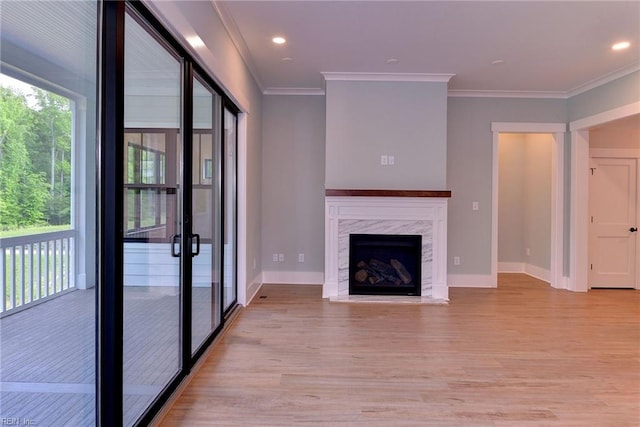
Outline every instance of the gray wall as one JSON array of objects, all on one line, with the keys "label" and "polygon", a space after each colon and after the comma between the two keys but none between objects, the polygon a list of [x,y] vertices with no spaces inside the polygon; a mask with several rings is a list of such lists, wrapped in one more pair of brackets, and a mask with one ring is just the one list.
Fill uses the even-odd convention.
[{"label": "gray wall", "polygon": [[[324,272],[324,212],[325,100],[324,96],[287,96],[267,95],[263,99],[262,211],[262,264],[265,271],[291,271]],[[271,256],[275,253],[282,253],[285,257],[284,262],[274,262]],[[298,253],[305,253],[305,262],[298,262]]]},{"label": "gray wall", "polygon": [[[558,123],[567,122],[566,101],[559,99],[527,99],[450,97],[448,105],[447,183],[452,192],[452,197],[449,204],[448,231],[449,274],[470,274],[489,275],[491,271],[492,156],[493,136],[491,130],[491,122],[553,122]],[[461,256],[460,266],[453,266],[452,256]],[[479,201],[479,211],[472,211],[472,201]]]},{"label": "gray wall", "polygon": [[[446,159],[447,129],[446,125],[447,91],[446,83],[420,82],[389,82],[327,81],[326,94],[326,188],[399,189],[418,189],[437,190],[446,188]],[[380,166],[380,155],[394,155],[395,166]]]},{"label": "gray wall", "polygon": [[625,149],[640,149],[640,129],[624,128],[600,128],[589,131],[589,144],[590,148],[602,148]]},{"label": "gray wall", "polygon": [[180,34],[184,27],[187,22],[204,42],[212,54],[198,59],[205,68],[216,71],[210,73],[231,97],[242,102],[241,108],[246,108],[247,131],[246,160],[246,176],[238,179],[246,179],[247,197],[246,248],[245,255],[247,262],[246,273],[247,283],[247,295],[251,296],[257,285],[256,281],[262,269],[261,261],[262,245],[261,238],[262,220],[261,188],[262,144],[262,93],[229,36],[213,7],[212,2],[192,1],[171,2],[153,1],[146,2],[179,39],[182,38],[185,46],[189,46]]},{"label": "gray wall", "polygon": [[[498,229],[498,262],[508,262],[529,264],[546,270],[550,270],[551,220],[551,156],[554,142],[551,134],[501,134],[499,144],[499,196]],[[529,248],[530,255],[526,255]]]},{"label": "gray wall", "polygon": [[568,101],[569,121],[573,121],[582,118],[587,117],[625,105],[640,101],[640,70],[608,83],[572,97]]},{"label": "gray wall", "polygon": [[[524,244],[525,252],[524,263],[548,270],[550,269],[551,225],[551,183],[552,167],[551,160],[554,141],[551,134],[529,134],[525,136],[524,192]],[[530,249],[530,255],[526,254],[526,248]]]},{"label": "gray wall", "polygon": [[498,190],[499,196],[498,223],[498,262],[524,262],[524,222],[525,216],[524,212],[525,164],[525,134],[501,134],[499,142],[499,186]]}]

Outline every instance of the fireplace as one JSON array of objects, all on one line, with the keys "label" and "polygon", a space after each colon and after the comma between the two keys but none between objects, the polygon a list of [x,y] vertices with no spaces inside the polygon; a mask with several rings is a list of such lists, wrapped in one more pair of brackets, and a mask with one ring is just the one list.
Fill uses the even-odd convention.
[{"label": "fireplace", "polygon": [[[357,190],[327,189],[325,193],[325,271],[323,287],[323,297],[333,300],[349,300],[350,294],[349,284],[350,234],[404,235],[417,235],[421,237],[421,249],[420,284],[420,292],[403,298],[414,298],[426,302],[448,300],[447,272],[447,201],[451,195],[451,191],[393,190]],[[388,296],[389,299],[397,300],[398,296]],[[383,295],[373,297],[380,298],[388,297]],[[370,298],[358,295],[353,297]]]},{"label": "fireplace", "polygon": [[369,234],[349,234],[349,295],[394,295],[421,296],[422,235]]}]

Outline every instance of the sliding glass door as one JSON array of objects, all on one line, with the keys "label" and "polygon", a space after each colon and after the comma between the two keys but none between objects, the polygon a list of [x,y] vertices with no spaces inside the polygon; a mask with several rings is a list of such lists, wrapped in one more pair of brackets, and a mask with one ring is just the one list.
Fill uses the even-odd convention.
[{"label": "sliding glass door", "polygon": [[199,249],[197,256],[193,257],[192,272],[191,354],[195,353],[212,333],[221,323],[221,228],[221,189],[220,110],[221,98],[200,78],[193,76],[193,129],[192,152],[192,189],[193,193],[192,218],[193,233],[196,237]]},{"label": "sliding glass door", "polygon": [[237,295],[237,266],[236,259],[237,233],[237,178],[237,115],[230,109],[225,106],[224,113],[224,220],[224,287],[223,291],[224,299],[224,307],[225,311],[229,309],[236,303]]},{"label": "sliding glass door", "polygon": [[177,55],[166,46],[132,14],[128,13],[125,18],[124,145],[124,218],[123,337],[123,425],[133,425],[182,368],[181,351],[181,294],[182,220],[181,204],[182,160],[181,117],[182,65]]},{"label": "sliding glass door", "polygon": [[0,189],[0,288],[0,424],[92,426],[148,425],[214,339],[237,302],[237,189],[237,110],[227,95],[145,6],[145,2],[80,0],[76,1],[0,1]]},{"label": "sliding glass door", "polygon": [[94,1],[83,0],[71,2],[24,1],[0,1],[0,425],[31,426],[95,426],[96,402],[96,297],[98,286],[96,274],[96,208],[98,197],[96,185],[96,117],[97,111],[99,20],[101,4]]}]

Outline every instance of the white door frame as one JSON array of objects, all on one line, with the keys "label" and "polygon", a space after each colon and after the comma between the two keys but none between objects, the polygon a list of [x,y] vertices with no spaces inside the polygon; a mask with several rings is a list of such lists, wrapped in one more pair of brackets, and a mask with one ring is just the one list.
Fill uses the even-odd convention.
[{"label": "white door frame", "polygon": [[566,129],[566,123],[539,123],[493,122],[491,128],[493,136],[492,183],[492,225],[491,270],[492,283],[497,287],[498,243],[498,154],[499,133],[537,133],[552,134],[554,139],[554,147],[552,151],[551,202],[551,212],[550,285],[555,288],[567,288],[567,281],[563,278],[564,240],[564,143]]},{"label": "white door frame", "polygon": [[[588,204],[589,129],[598,125],[640,113],[640,101],[570,122],[569,128],[571,132],[571,168],[570,233],[570,276],[568,290],[583,292],[588,291],[588,217],[589,213]],[[636,288],[640,290],[640,280],[636,280]]]}]

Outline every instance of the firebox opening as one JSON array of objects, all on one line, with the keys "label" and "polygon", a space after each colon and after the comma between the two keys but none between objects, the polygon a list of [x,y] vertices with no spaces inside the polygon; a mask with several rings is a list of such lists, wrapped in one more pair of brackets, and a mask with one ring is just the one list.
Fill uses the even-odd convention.
[{"label": "firebox opening", "polygon": [[354,295],[394,295],[421,296],[422,235],[390,235],[368,234],[350,234],[349,245],[349,294]]}]

